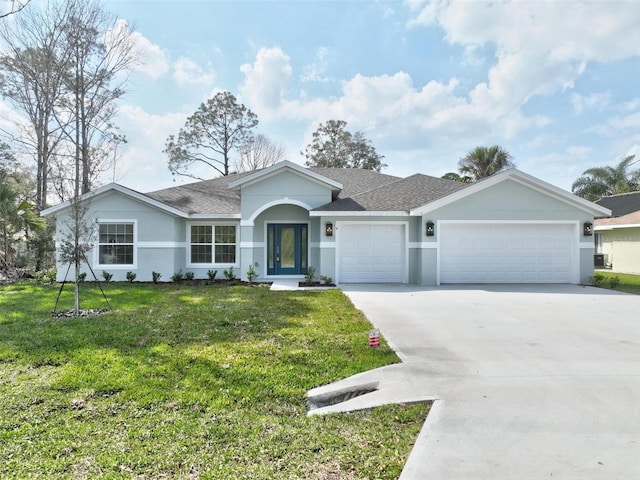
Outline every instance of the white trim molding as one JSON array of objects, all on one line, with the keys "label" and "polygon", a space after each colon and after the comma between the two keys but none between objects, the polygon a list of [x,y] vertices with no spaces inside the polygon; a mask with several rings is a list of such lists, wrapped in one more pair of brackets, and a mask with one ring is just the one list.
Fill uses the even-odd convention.
[{"label": "white trim molding", "polygon": [[[284,197],[284,198],[272,201],[265,204],[260,207],[247,219],[241,220],[240,225],[242,227],[251,227],[255,225],[255,219],[262,213],[270,208],[280,205],[294,205],[302,208],[308,211],[310,211],[312,207],[305,203],[301,201]],[[292,222],[295,223],[306,223],[304,222]],[[276,222],[270,221],[268,223],[274,223]]]}]

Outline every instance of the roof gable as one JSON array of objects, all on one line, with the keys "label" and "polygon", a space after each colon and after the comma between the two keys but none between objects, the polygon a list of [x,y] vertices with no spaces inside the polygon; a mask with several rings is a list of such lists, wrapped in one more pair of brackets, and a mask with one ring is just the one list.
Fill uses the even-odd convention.
[{"label": "roof gable", "polygon": [[[189,216],[182,210],[173,207],[146,195],[118,184],[114,183],[110,183],[92,191],[82,195],[80,201],[87,201],[100,196],[105,195],[111,192],[116,192],[177,216],[185,218]],[[67,209],[71,207],[71,200],[68,200],[52,207],[46,209],[41,212],[42,216],[46,217]]]},{"label": "roof gable", "polygon": [[253,184],[264,180],[283,171],[289,171],[302,177],[310,179],[327,187],[333,191],[338,191],[342,189],[342,184],[292,162],[285,160],[267,168],[248,173],[249,174],[231,182],[227,185],[231,189],[239,189],[244,186]]},{"label": "roof gable", "polygon": [[516,169],[509,169],[471,184],[466,188],[460,190],[411,211],[411,215],[422,215],[440,208],[465,198],[477,192],[481,191],[508,180],[512,180],[521,184],[550,196],[596,216],[609,216],[610,210],[594,203],[581,198],[557,187]]}]

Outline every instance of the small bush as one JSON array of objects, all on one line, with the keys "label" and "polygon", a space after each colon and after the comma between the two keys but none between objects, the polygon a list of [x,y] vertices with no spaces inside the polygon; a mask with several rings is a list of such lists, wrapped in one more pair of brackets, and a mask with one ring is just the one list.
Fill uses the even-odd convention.
[{"label": "small bush", "polygon": [[325,276],[320,276],[321,281],[326,285],[332,285],[333,283],[333,281],[331,277]]},{"label": "small bush", "polygon": [[184,276],[185,280],[189,281],[193,281],[195,278],[195,273],[190,271],[188,272],[186,272]]},{"label": "small bush", "polygon": [[108,272],[103,270],[102,272],[102,276],[107,283],[111,281],[113,276],[114,275]]},{"label": "small bush", "polygon": [[306,283],[313,283],[315,278],[315,267],[309,266],[305,274],[305,279]]},{"label": "small bush", "polygon": [[86,281],[87,273],[85,272],[80,272],[78,276],[78,280],[80,283],[84,283]]},{"label": "small bush", "polygon": [[47,270],[45,274],[45,279],[48,284],[53,284],[56,280],[57,272],[58,271],[54,268]]},{"label": "small bush", "polygon": [[132,271],[128,271],[126,274],[126,279],[131,283],[135,280],[137,275],[133,272]]},{"label": "small bush", "polygon": [[253,283],[253,282],[257,276],[257,273],[254,268],[253,265],[250,265],[247,270],[246,273],[249,283]]},{"label": "small bush", "polygon": [[595,273],[592,277],[589,278],[590,282],[595,286],[599,287],[603,286],[606,280],[605,276],[599,273]]},{"label": "small bush", "polygon": [[609,278],[609,287],[613,289],[614,289],[620,284],[620,280],[619,276],[616,276]]},{"label": "small bush", "polygon": [[161,273],[154,271],[152,273],[152,280],[154,284],[157,284],[159,281],[162,275]]},{"label": "small bush", "polygon": [[177,283],[181,282],[183,279],[183,275],[181,270],[172,275],[171,278],[172,282]]},{"label": "small bush", "polygon": [[231,281],[236,279],[236,276],[233,270],[233,267],[230,267],[229,270],[224,270],[223,273],[226,279]]},{"label": "small bush", "polygon": [[207,275],[209,280],[214,282],[217,274],[217,270],[208,270]]}]

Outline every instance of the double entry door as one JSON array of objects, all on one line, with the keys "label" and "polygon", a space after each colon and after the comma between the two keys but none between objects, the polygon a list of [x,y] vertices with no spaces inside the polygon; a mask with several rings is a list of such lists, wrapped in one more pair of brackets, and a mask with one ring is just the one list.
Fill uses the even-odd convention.
[{"label": "double entry door", "polygon": [[308,266],[308,224],[303,224],[284,223],[282,224],[267,224],[267,275],[298,275],[306,273]]}]

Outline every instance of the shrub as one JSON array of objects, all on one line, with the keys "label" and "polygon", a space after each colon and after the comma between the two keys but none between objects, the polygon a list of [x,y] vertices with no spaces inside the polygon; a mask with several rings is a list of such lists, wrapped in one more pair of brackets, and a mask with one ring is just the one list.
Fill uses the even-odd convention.
[{"label": "shrub", "polygon": [[604,284],[606,280],[605,276],[599,273],[595,273],[592,277],[589,278],[590,282],[594,285],[600,287]]},{"label": "shrub", "polygon": [[47,270],[45,273],[45,279],[48,284],[52,284],[56,281],[57,271],[55,268],[54,268]]},{"label": "shrub", "polygon": [[171,278],[172,282],[177,283],[181,282],[183,279],[183,275],[181,270],[172,275]]},{"label": "shrub", "polygon": [[154,271],[152,273],[152,280],[154,284],[157,284],[159,281],[162,275],[161,273]]},{"label": "shrub", "polygon": [[609,287],[613,289],[614,289],[620,284],[620,280],[619,276],[616,275],[616,276],[609,278]]},{"label": "shrub", "polygon": [[195,273],[190,271],[188,272],[186,272],[184,276],[185,280],[189,281],[193,281],[195,277]]},{"label": "shrub", "polygon": [[325,276],[320,276],[322,282],[326,285],[332,285],[333,283],[333,281],[331,277]]},{"label": "shrub", "polygon": [[305,274],[305,279],[306,283],[313,283],[315,278],[315,267],[309,266]]},{"label": "shrub", "polygon": [[78,276],[78,280],[80,283],[84,283],[86,279],[87,275],[87,273],[85,272],[80,272]]},{"label": "shrub", "polygon": [[133,272],[132,271],[128,271],[126,274],[126,279],[131,283],[135,280],[137,275]]},{"label": "shrub", "polygon": [[103,270],[102,272],[102,276],[107,283],[111,281],[113,276],[114,275],[108,272]]},{"label": "shrub", "polygon": [[217,274],[217,270],[208,270],[207,274],[210,281],[215,281],[216,276]]},{"label": "shrub", "polygon": [[257,273],[254,268],[253,265],[250,265],[247,270],[246,273],[249,283],[253,283],[253,282],[257,276]]},{"label": "shrub", "polygon": [[236,276],[233,270],[233,267],[230,267],[229,270],[224,270],[223,274],[227,280],[235,280],[236,278]]}]

